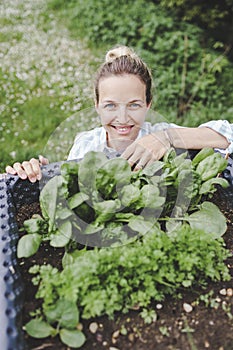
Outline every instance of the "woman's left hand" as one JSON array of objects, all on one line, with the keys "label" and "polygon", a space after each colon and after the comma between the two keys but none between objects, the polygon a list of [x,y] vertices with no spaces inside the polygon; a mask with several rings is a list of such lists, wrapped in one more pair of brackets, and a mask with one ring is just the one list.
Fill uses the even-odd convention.
[{"label": "woman's left hand", "polygon": [[127,159],[131,167],[135,166],[134,167],[135,172],[136,171],[150,164],[156,160],[161,159],[171,145],[163,130],[155,133],[147,135],[141,138],[136,140],[129,146],[126,149],[121,156],[126,159]]}]

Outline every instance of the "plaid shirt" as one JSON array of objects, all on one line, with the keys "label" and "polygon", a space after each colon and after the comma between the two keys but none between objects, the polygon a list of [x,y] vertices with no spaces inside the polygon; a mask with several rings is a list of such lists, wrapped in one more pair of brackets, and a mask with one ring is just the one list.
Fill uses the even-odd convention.
[{"label": "plaid shirt", "polygon": [[[79,133],[76,137],[73,145],[68,156],[68,160],[76,159],[80,159],[84,157],[85,153],[92,151],[105,151],[105,153],[114,154],[118,154],[114,149],[108,147],[106,141],[106,132],[104,127],[98,127],[92,130]],[[228,141],[230,143],[229,147],[224,151],[228,153],[233,153],[233,124],[231,124],[225,120],[218,120],[216,121],[210,121],[199,126],[202,127],[208,127],[214,130],[225,137]],[[181,127],[175,124],[163,122],[152,125],[150,122],[145,122],[139,132],[137,139],[154,132],[163,130],[168,128],[175,127]]]}]

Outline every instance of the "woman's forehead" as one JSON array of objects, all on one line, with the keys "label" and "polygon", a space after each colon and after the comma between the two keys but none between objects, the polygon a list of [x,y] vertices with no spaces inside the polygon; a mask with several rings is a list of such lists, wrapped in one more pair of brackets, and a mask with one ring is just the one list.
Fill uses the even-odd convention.
[{"label": "woman's forehead", "polygon": [[99,96],[101,100],[118,100],[122,102],[126,100],[145,100],[146,96],[146,87],[144,83],[135,75],[129,74],[131,75],[126,74],[122,75],[116,75],[107,77],[100,80],[99,85]]}]

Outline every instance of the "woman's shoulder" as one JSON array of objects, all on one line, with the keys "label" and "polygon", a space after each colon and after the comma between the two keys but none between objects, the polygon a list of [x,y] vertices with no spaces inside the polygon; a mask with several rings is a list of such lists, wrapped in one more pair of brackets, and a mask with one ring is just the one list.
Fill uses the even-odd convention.
[{"label": "woman's shoulder", "polygon": [[80,132],[76,135],[74,143],[70,151],[68,158],[68,160],[81,158],[89,151],[96,151],[100,145],[106,142],[106,133],[104,128],[102,127],[98,127],[91,130]]},{"label": "woman's shoulder", "polygon": [[90,130],[84,131],[79,132],[76,136],[75,139],[74,143],[76,143],[85,140],[96,138],[100,138],[104,137],[105,133],[104,128],[102,127],[97,127],[95,128]]}]

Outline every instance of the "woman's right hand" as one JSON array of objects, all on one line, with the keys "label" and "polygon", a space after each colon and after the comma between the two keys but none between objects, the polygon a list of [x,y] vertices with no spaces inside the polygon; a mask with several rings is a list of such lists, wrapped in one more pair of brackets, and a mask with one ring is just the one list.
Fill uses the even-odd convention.
[{"label": "woman's right hand", "polygon": [[31,160],[22,162],[22,163],[17,162],[12,165],[14,166],[6,166],[6,169],[5,169],[7,173],[13,175],[17,175],[22,179],[29,179],[29,181],[33,182],[33,183],[41,179],[42,175],[40,166],[49,164],[49,163],[48,159],[40,155],[38,159],[32,158]]}]

